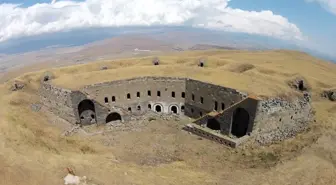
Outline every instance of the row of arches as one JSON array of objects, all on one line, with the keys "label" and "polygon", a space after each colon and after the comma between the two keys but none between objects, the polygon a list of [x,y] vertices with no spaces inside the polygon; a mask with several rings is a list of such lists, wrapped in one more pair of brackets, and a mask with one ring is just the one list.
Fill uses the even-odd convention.
[{"label": "row of arches", "polygon": [[[185,108],[183,104],[180,108],[178,105],[173,104],[168,107],[168,111],[169,113],[178,114],[181,112],[185,112],[184,111]],[[162,104],[158,103],[157,103],[152,106],[152,104],[148,104],[147,109],[150,110],[151,110],[158,113],[164,112],[164,106]],[[139,104],[136,108],[137,111],[141,111],[142,109],[142,108]],[[132,107],[128,107],[128,111],[131,112],[132,112]]]},{"label": "row of arches", "polygon": [[[249,114],[244,108],[238,108],[233,112],[232,119],[231,134],[237,137],[241,137],[247,134],[250,119]],[[94,103],[90,100],[82,100],[78,105],[78,112],[80,119],[80,123],[85,125],[86,124],[92,124],[97,123],[96,113]],[[221,124],[216,118],[212,118],[207,120],[206,126],[210,129],[215,130],[221,130]],[[120,121],[123,119],[119,113],[113,112],[106,117],[105,122],[107,123],[115,121]],[[184,111],[184,106],[179,107],[176,105],[169,106],[169,110],[171,113],[178,114],[179,110]],[[154,109],[153,110],[158,113],[163,112],[163,105],[159,104],[153,104]],[[148,108],[152,110],[152,105],[148,103]]]}]

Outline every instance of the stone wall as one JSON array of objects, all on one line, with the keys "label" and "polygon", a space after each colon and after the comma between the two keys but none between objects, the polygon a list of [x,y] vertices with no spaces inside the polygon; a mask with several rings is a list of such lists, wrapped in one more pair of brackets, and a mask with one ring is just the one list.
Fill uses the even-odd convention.
[{"label": "stone wall", "polygon": [[155,110],[156,106],[161,106],[161,112],[167,113],[171,111],[172,106],[176,106],[178,113],[183,113],[184,109],[185,95],[185,78],[153,77],[141,77],[139,78],[135,78],[102,83],[87,86],[82,89],[82,91],[88,94],[92,100],[94,99],[101,104],[104,104],[109,107],[112,111],[117,108],[120,108],[129,112],[135,115],[140,115],[144,114],[149,110]]},{"label": "stone wall", "polygon": [[219,111],[225,110],[225,109],[247,97],[248,94],[237,91],[237,90],[224,87],[203,82],[195,80],[190,79],[186,79],[186,87],[185,110],[185,114],[190,117],[197,118],[202,116],[214,110]]},{"label": "stone wall", "polygon": [[194,122],[195,123],[199,125],[205,125],[207,124],[209,119],[215,119],[220,125],[220,132],[225,135],[231,135],[232,127],[234,116],[234,112],[239,108],[244,109],[248,114],[248,119],[247,121],[243,123],[247,128],[245,132],[248,135],[253,131],[255,118],[259,100],[254,98],[248,97],[232,105],[223,111],[217,113],[217,115],[214,111],[211,116],[211,114],[206,115],[199,119]]},{"label": "stone wall", "polygon": [[246,134],[250,134],[253,130],[255,123],[254,123],[259,100],[252,98],[247,98],[242,101],[236,104],[235,104],[221,114],[217,116],[218,121],[222,123],[222,130],[221,130],[223,134],[230,135],[232,130],[232,127],[234,111],[235,111],[239,108],[241,108],[247,111],[248,115],[248,122],[245,124],[248,124]]},{"label": "stone wall", "polygon": [[254,134],[256,137],[256,141],[261,144],[270,144],[276,141],[281,141],[287,138],[293,137],[298,133],[303,131],[308,128],[309,124],[314,118],[314,112],[310,103],[310,99],[305,94],[303,97],[299,97],[292,100],[286,100],[279,98],[272,98],[261,101],[258,106],[256,119],[255,122],[256,124]]},{"label": "stone wall", "polygon": [[76,119],[74,115],[75,113],[73,107],[71,93],[72,95],[72,91],[54,86],[48,83],[42,83],[40,89],[39,88],[39,93],[41,100],[41,101],[44,105],[46,107],[52,112],[62,118],[72,123],[76,123]]},{"label": "stone wall", "polygon": [[[212,124],[221,126],[214,128],[207,127],[218,133],[226,135],[241,137],[245,134],[255,136],[256,141],[262,144],[269,144],[276,141],[280,141],[293,136],[306,129],[313,118],[313,112],[310,102],[310,97],[305,93],[300,97],[290,100],[275,98],[260,100],[236,90],[199,81],[185,78],[155,77],[142,77],[102,83],[87,86],[78,91],[73,91],[56,87],[47,82],[42,82],[40,90],[41,99],[45,106],[55,114],[71,123],[83,123],[87,124],[92,123],[105,124],[108,116],[117,113],[120,117],[121,121],[127,121],[145,114],[150,110],[165,113],[169,113],[173,111],[178,114],[184,114],[189,117],[196,118],[201,118],[194,122],[199,125],[208,125],[211,119]],[[245,128],[237,130],[237,126]],[[85,106],[81,106],[84,102]]]}]

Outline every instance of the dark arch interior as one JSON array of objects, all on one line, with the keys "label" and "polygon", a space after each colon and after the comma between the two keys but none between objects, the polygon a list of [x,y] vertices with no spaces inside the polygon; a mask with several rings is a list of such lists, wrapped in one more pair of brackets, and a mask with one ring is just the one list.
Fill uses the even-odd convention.
[{"label": "dark arch interior", "polygon": [[207,127],[213,130],[220,130],[221,128],[220,127],[220,123],[214,118],[210,118],[212,119],[208,119],[207,122]]},{"label": "dark arch interior", "polygon": [[162,112],[162,108],[161,105],[156,105],[155,107],[155,111],[158,112]]},{"label": "dark arch interior", "polygon": [[120,120],[121,122],[121,115],[115,112],[111,113],[106,117],[106,123],[107,123]]},{"label": "dark arch interior", "polygon": [[179,113],[178,112],[177,106],[171,106],[171,112],[173,112],[175,114]]},{"label": "dark arch interior", "polygon": [[247,134],[248,127],[249,123],[249,115],[247,111],[245,109],[241,108],[238,108],[234,111],[233,116],[232,129],[231,133],[237,137],[241,137]]},{"label": "dark arch interior", "polygon": [[94,103],[90,100],[87,99],[82,101],[78,104],[78,114],[80,119],[80,123],[83,124],[89,124],[94,123],[96,122],[95,118],[96,118],[95,108]]},{"label": "dark arch interior", "polygon": [[94,113],[95,111],[94,103],[90,100],[84,100],[80,102],[78,106],[78,112],[80,116],[84,111],[89,110],[93,111]]}]

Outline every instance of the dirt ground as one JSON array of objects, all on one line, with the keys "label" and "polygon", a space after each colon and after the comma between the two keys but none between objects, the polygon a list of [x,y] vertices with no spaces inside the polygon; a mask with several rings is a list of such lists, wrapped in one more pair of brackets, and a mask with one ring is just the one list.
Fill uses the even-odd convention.
[{"label": "dirt ground", "polygon": [[[304,76],[312,87],[313,103],[316,114],[316,120],[308,131],[283,142],[269,146],[258,147],[254,145],[246,145],[236,149],[231,149],[181,130],[182,126],[191,120],[185,119],[173,119],[168,120],[154,119],[127,123],[117,126],[93,128],[85,128],[87,133],[109,128],[109,132],[92,136],[80,131],[72,136],[63,136],[64,131],[70,129],[71,125],[47,112],[43,108],[37,112],[32,110],[32,104],[40,104],[37,92],[41,75],[44,71],[25,74],[15,79],[23,82],[27,85],[20,91],[9,91],[13,80],[0,85],[0,176],[0,184],[12,185],[33,184],[59,185],[64,183],[62,178],[67,174],[65,167],[73,167],[76,175],[88,177],[93,183],[103,185],[125,185],[190,184],[229,185],[234,184],[279,185],[290,184],[321,185],[336,184],[336,104],[319,96],[320,92],[324,89],[336,87],[336,65],[319,60],[302,53],[287,51],[269,51],[261,52],[233,51],[204,51],[200,52],[187,52],[177,55],[161,56],[162,66],[156,67],[151,66],[151,58],[134,59],[112,62],[106,61],[83,65],[48,70],[56,74],[53,83],[73,89],[98,81],[104,81],[140,75],[163,75],[192,77],[266,96],[272,96],[293,91],[287,86],[286,81],[296,76]],[[199,68],[195,65],[200,56],[207,57],[206,68]],[[108,70],[100,71],[100,66],[108,66]]]}]

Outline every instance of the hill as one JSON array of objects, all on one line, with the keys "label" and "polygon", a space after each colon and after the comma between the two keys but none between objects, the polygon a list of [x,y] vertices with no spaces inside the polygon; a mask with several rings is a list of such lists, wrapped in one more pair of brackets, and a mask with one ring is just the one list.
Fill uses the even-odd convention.
[{"label": "hill", "polygon": [[[40,71],[23,74],[0,85],[0,171],[0,184],[12,185],[17,184],[63,184],[62,179],[66,174],[65,167],[74,167],[76,175],[85,175],[96,184],[118,184],[122,185],[141,184],[151,185],[162,184],[191,184],[262,184],[266,185],[299,184],[335,184],[336,167],[335,162],[336,154],[334,144],[336,140],[336,104],[319,96],[323,89],[336,88],[336,65],[313,57],[305,53],[285,50],[261,51],[217,50],[208,50],[204,51],[188,51],[159,54],[160,65],[152,66],[152,56],[102,61],[59,68],[39,67]],[[38,87],[44,71],[50,71],[54,76],[53,84],[72,89],[77,89],[89,84],[139,76],[178,76],[189,77],[218,84],[263,96],[291,96],[295,91],[288,86],[288,80],[298,77],[305,78],[311,89],[313,105],[316,112],[316,122],[312,125],[310,130],[296,137],[274,145],[259,147],[247,145],[236,149],[231,149],[191,135],[179,129],[188,121],[178,120],[162,120],[154,118],[150,121],[132,122],[124,127],[113,127],[110,133],[91,135],[81,130],[71,136],[64,136],[64,132],[73,128],[69,124],[48,113],[39,104]],[[9,90],[15,80],[26,85],[22,90],[14,91]],[[200,57],[206,60],[204,68],[198,67],[197,64]],[[26,71],[33,69],[27,65]],[[89,128],[96,131],[101,128]],[[105,66],[108,70],[100,70]]]}]

